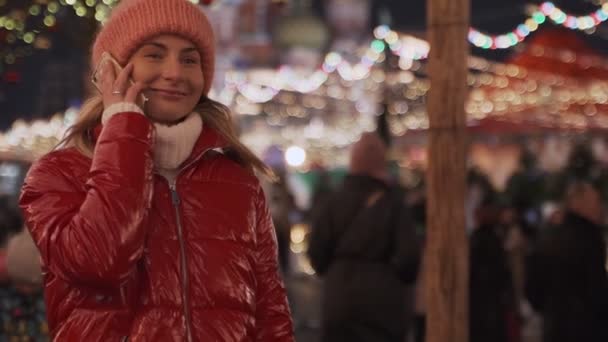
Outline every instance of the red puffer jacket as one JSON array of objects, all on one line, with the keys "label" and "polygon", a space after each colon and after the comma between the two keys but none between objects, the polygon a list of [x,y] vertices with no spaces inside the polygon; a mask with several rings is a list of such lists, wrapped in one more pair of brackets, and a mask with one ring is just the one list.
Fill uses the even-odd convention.
[{"label": "red puffer jacket", "polygon": [[204,129],[189,159],[184,163],[175,183],[170,185],[162,176],[154,173],[152,159],[153,127],[145,116],[134,113],[123,113],[113,116],[98,133],[93,160],[71,148],[55,151],[40,159],[29,172],[21,195],[20,204],[32,235],[41,253],[45,283],[45,293],[50,331],[55,341],[202,341],[293,341],[292,325],[283,285],[278,275],[276,241],[270,217],[260,185],[254,175],[215,149],[224,145],[218,134],[208,128]]}]

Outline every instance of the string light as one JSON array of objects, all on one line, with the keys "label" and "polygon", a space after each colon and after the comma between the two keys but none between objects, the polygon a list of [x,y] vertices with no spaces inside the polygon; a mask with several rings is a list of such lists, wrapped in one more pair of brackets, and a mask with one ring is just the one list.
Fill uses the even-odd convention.
[{"label": "string light", "polygon": [[555,23],[571,29],[594,32],[592,29],[608,19],[608,2],[604,2],[601,7],[588,15],[576,16],[568,14],[556,6],[551,2],[547,1],[538,6],[538,10],[533,12],[532,15],[510,32],[498,35],[491,35],[485,34],[472,27],[469,29],[468,38],[469,42],[475,46],[484,49],[508,49],[520,43],[532,32],[536,31],[540,25],[546,22],[548,18]]},{"label": "string light", "polygon": [[[333,51],[325,56],[322,67],[308,76],[304,73],[297,73],[287,66],[283,66],[275,70],[268,70],[268,74],[263,77],[259,74],[248,76],[244,73],[229,73],[226,83],[231,90],[223,93],[239,93],[254,103],[263,103],[271,101],[281,91],[295,91],[301,93],[308,93],[313,92],[326,83],[332,73],[337,73],[343,81],[352,82],[364,80],[372,76],[371,70],[380,60],[362,58],[360,63],[350,64],[340,53]],[[396,32],[385,26],[379,26],[374,31],[376,40],[372,41],[366,51],[365,56],[372,56],[382,49],[387,50],[383,42],[392,41],[394,46],[398,42],[404,42],[400,49],[401,54],[399,64],[402,71],[406,71],[413,67],[412,63],[428,56],[429,46],[428,42],[406,35],[399,36]],[[529,71],[519,66],[491,62],[471,55],[468,63],[470,69],[483,72],[479,77],[472,76],[468,82],[472,85],[489,85],[495,82],[498,86],[505,87],[509,84],[508,78],[524,79],[530,75]],[[547,48],[543,47],[539,53],[533,45],[532,50],[533,54],[559,60],[568,63],[579,63],[583,68],[594,67],[608,69],[608,65],[605,60],[596,56],[578,55],[572,51]],[[342,97],[341,92],[330,89],[329,94],[333,97],[338,98]],[[224,97],[222,101],[231,101],[233,97]],[[541,79],[543,76],[532,72],[533,76]],[[493,74],[506,77],[494,78],[489,74]],[[254,80],[256,84],[250,85],[248,79]],[[566,61],[563,56],[570,56]],[[266,83],[260,80],[271,80]]]},{"label": "string light", "polygon": [[[38,28],[27,27],[26,23],[30,22],[30,17],[41,17],[40,24],[44,27],[51,28],[55,26],[57,22],[56,14],[58,13],[61,7],[71,7],[76,15],[80,17],[91,17],[98,22],[103,23],[107,20],[112,7],[117,4],[120,0],[49,0],[45,1],[37,1],[25,9],[12,11],[7,15],[0,16],[0,30],[10,31],[5,36],[4,40],[10,45],[20,42],[42,49],[48,49],[50,46],[50,40],[38,36]],[[3,63],[11,64],[15,62],[14,54],[4,49],[0,58]],[[227,4],[235,4],[241,0],[224,0],[213,2],[215,6]],[[0,0],[0,6],[6,3],[4,0]],[[207,5],[213,1],[204,1],[203,3]],[[191,0],[193,3],[197,4],[200,2]]]},{"label": "string light", "polygon": [[[249,72],[231,72],[226,75],[225,88],[211,91],[211,97],[231,106],[239,114],[263,114],[254,118],[274,125],[243,132],[242,140],[258,151],[271,142],[278,142],[284,147],[296,145],[309,156],[300,165],[316,157],[339,163],[345,163],[335,153],[336,149],[343,149],[356,140],[361,133],[374,129],[380,99],[388,93],[389,128],[393,134],[400,136],[412,130],[430,129],[426,112],[425,97],[429,89],[429,81],[405,68],[388,74],[375,67],[383,54],[399,51],[400,61],[417,61],[425,58],[428,53],[428,43],[420,40],[405,44],[408,37],[399,35],[385,26],[375,29],[375,38],[364,51],[359,63],[349,65],[345,56],[335,51],[325,56],[323,67],[309,74],[287,66],[268,71],[264,78]],[[602,81],[583,83],[564,77],[537,73],[518,66],[491,62],[480,58],[471,57],[468,63],[472,72],[466,77],[472,91],[466,105],[469,125],[473,125],[482,120],[490,119],[507,122],[531,123],[545,127],[582,129],[596,127],[608,129],[608,120],[604,117],[608,110],[608,85]],[[16,122],[10,131],[0,135],[0,150],[21,151],[20,154],[42,155],[55,146],[68,124],[60,117],[45,121],[39,121],[29,124],[22,121]],[[542,55],[551,58],[563,55],[563,51],[544,49]],[[327,114],[332,120],[318,122],[319,113]],[[385,80],[386,88],[378,87],[377,80]],[[253,84],[262,79],[266,79],[265,84]],[[26,32],[22,37],[29,40],[31,36]],[[301,159],[301,150],[296,153]]]},{"label": "string light", "polygon": [[[522,122],[533,121],[546,127],[565,128],[576,128],[597,127],[608,129],[608,123],[602,114],[608,113],[608,85],[601,81],[582,82],[558,76],[535,73],[515,66],[483,61],[474,61],[479,65],[491,71],[468,75],[471,92],[465,108],[471,125],[488,118],[508,122]],[[286,92],[281,92],[273,97],[276,104],[264,107],[268,123],[283,130],[279,138],[297,145],[307,152],[313,146],[324,148],[348,146],[361,132],[373,129],[377,104],[381,97],[375,97],[378,91],[367,93],[363,99],[351,96],[373,82],[372,77],[358,82],[347,83],[338,81],[338,75],[334,75],[311,96]],[[392,86],[385,90],[390,94],[401,88],[408,95],[389,98],[390,128],[394,135],[402,135],[411,130],[428,129],[429,125],[426,113],[424,98],[430,88],[429,81],[406,72],[402,71],[394,75],[387,75],[386,83]],[[350,108],[356,108],[360,116],[344,115],[335,118],[330,125],[313,119],[307,129],[286,126],[285,117],[307,118],[311,111],[329,112],[327,101],[333,101],[331,108],[344,108],[345,113],[351,113]],[[49,128],[39,123],[25,131],[23,122],[18,122],[4,137],[11,137],[12,146],[32,146],[40,134]],[[239,114],[257,114],[263,109],[245,96],[238,95],[236,103],[231,106]],[[233,83],[240,79],[240,92],[247,86],[247,75],[231,76]],[[340,88],[343,95],[335,98],[330,95],[330,90]],[[254,132],[244,132],[249,140],[262,139]],[[289,137],[300,137],[305,140],[299,142],[291,141]],[[226,89],[212,92],[212,97],[224,93]],[[361,100],[369,101],[373,106],[361,106]],[[59,128],[55,127],[53,137],[60,136]],[[272,94],[279,90],[266,87]],[[251,88],[252,92],[261,90]],[[62,124],[63,130],[68,125]],[[264,139],[271,138],[265,134]]]},{"label": "string light", "polygon": [[48,27],[54,26],[56,22],[54,15],[58,6],[57,2],[52,2],[42,5],[37,3],[30,5],[27,9],[22,11],[20,10],[12,11],[9,15],[1,16],[0,19],[0,28],[12,32],[6,35],[5,40],[8,44],[13,44],[22,41],[27,44],[33,44],[36,42],[37,36],[36,30],[26,28],[26,23],[29,18],[44,15],[43,24]]},{"label": "string light", "polygon": [[[327,74],[337,70],[344,79],[351,81],[359,80],[367,77],[372,66],[384,60],[387,44],[393,53],[400,57],[398,66],[405,71],[413,66],[413,61],[426,58],[428,54],[428,43],[411,37],[406,41],[395,32],[386,26],[380,26],[374,30],[374,34],[377,39],[372,42],[367,52],[362,55],[360,61],[354,64],[349,63],[346,59],[327,56],[322,68]],[[519,44],[549,18],[556,23],[572,29],[577,29],[591,34],[595,32],[595,27],[608,19],[608,2],[603,2],[602,6],[588,15],[576,16],[568,14],[548,1],[541,4],[535,12],[526,20],[510,32],[499,35],[487,35],[472,27],[469,29],[468,38],[472,45],[485,49],[507,49]],[[55,15],[58,11],[60,6],[71,6],[77,15],[83,17],[91,15],[96,20],[103,23],[107,20],[111,7],[117,4],[120,0],[84,0],[84,5],[81,1],[71,0],[59,0],[41,4],[36,3],[31,5],[26,12],[24,17],[19,17],[0,16],[0,27],[10,31],[17,31],[14,35],[6,34],[6,41],[11,44],[21,39],[28,44],[35,42],[35,34],[29,30],[34,36],[26,34],[25,22],[28,16],[37,16],[45,13],[43,22],[46,27],[53,27],[56,23]],[[225,0],[221,1],[205,1],[203,4],[217,6],[238,4],[241,0]],[[199,4],[199,0],[189,0],[195,4]]]}]

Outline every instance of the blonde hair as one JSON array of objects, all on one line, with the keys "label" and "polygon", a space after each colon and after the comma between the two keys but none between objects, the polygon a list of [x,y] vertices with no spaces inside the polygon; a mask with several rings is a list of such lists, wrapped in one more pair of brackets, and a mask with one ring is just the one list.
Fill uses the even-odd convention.
[{"label": "blonde hair", "polygon": [[[234,126],[229,108],[218,102],[203,96],[194,110],[200,114],[204,123],[216,131],[226,140],[229,146],[225,152],[225,154],[252,172],[258,171],[273,181],[276,177],[271,169],[266,165],[249,149],[240,141]],[[58,145],[58,148],[67,147],[73,147],[86,156],[92,158],[94,149],[94,142],[92,138],[92,132],[95,127],[101,123],[101,118],[104,107],[101,95],[95,95],[86,101],[83,105],[81,109],[77,120],[67,131],[64,137]]]}]

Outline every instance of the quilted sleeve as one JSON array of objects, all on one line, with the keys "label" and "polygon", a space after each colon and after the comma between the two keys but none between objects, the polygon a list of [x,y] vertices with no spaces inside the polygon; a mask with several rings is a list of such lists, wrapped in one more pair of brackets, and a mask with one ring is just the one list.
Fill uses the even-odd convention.
[{"label": "quilted sleeve", "polygon": [[104,126],[97,142],[87,180],[83,192],[69,169],[74,166],[70,159],[75,157],[58,150],[37,161],[28,174],[20,198],[20,206],[32,237],[41,254],[42,262],[47,270],[66,281],[94,286],[118,286],[133,271],[143,252],[145,236],[143,221],[150,204],[153,189],[152,180],[152,162],[153,127],[147,118],[137,113],[123,113],[113,116]]}]

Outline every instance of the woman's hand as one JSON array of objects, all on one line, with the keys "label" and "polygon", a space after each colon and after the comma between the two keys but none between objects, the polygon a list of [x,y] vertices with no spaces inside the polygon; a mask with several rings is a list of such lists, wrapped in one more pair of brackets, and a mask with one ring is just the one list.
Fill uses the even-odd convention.
[{"label": "woman's hand", "polygon": [[111,62],[106,62],[102,67],[102,72],[104,76],[102,80],[102,95],[105,109],[114,104],[122,102],[135,103],[143,109],[143,103],[138,103],[137,100],[144,87],[144,83],[137,82],[133,84],[130,81],[131,74],[133,69],[132,63],[130,63],[116,75],[116,71]]}]

